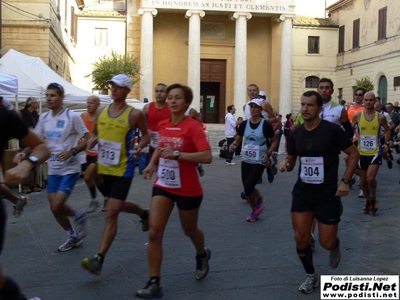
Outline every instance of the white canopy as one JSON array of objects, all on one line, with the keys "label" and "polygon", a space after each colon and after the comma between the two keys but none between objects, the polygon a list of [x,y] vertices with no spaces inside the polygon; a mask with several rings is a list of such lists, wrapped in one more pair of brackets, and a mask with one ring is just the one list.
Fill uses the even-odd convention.
[{"label": "white canopy", "polygon": [[[50,68],[38,57],[29,56],[12,49],[10,49],[0,60],[0,72],[5,72],[13,75],[18,78],[18,101],[25,101],[27,97],[33,96],[44,100],[47,86],[51,83],[55,82],[63,86],[65,91],[65,95],[64,102],[72,104],[77,104],[86,105],[86,101],[88,96],[93,94],[75,86],[59,75]],[[106,95],[100,95],[96,94],[100,99],[102,105],[112,102],[110,96]]]},{"label": "white canopy", "polygon": [[0,72],[0,95],[17,95],[18,93],[18,78],[12,75]]}]

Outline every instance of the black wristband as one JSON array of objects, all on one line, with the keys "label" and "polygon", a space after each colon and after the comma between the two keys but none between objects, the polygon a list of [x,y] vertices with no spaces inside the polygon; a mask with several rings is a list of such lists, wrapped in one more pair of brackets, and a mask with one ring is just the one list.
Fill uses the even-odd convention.
[{"label": "black wristband", "polygon": [[75,148],[71,148],[72,153],[73,151],[73,156],[76,156],[78,153],[77,149],[74,147]]}]

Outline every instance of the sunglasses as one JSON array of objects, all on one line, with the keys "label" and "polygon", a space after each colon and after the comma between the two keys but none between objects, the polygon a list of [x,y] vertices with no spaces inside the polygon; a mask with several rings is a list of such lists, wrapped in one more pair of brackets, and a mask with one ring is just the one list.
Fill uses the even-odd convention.
[{"label": "sunglasses", "polygon": [[363,94],[355,94],[355,96],[363,96]]}]

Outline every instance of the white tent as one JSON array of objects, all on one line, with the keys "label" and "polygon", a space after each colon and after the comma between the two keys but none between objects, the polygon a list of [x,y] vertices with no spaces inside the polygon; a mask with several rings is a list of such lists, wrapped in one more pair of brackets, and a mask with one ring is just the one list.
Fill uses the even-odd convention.
[{"label": "white tent", "polygon": [[[24,102],[28,96],[37,97],[42,100],[44,100],[47,86],[51,83],[55,82],[63,86],[65,91],[64,103],[86,105],[86,101],[88,96],[93,94],[75,86],[59,75],[50,68],[38,57],[29,56],[12,49],[10,49],[0,60],[0,72],[4,72],[16,76],[18,79],[18,100]],[[111,98],[107,95],[98,95],[102,105],[104,105],[111,102]]]},{"label": "white tent", "polygon": [[18,94],[18,78],[12,75],[0,72],[0,95],[14,95],[14,96]]}]

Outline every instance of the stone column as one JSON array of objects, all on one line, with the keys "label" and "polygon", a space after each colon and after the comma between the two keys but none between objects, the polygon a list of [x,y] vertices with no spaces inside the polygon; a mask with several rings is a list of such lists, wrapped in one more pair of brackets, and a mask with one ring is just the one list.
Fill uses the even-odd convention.
[{"label": "stone column", "polygon": [[153,18],[157,15],[158,11],[156,9],[144,8],[139,8],[138,13],[142,16],[141,29],[141,36],[140,67],[141,65],[140,71],[141,75],[140,82],[140,100],[147,98],[152,99],[153,91],[153,26]]},{"label": "stone column", "polygon": [[232,20],[236,20],[235,33],[235,55],[234,78],[234,104],[237,110],[237,116],[244,116],[244,113],[242,109],[243,105],[246,103],[247,93],[247,21],[253,16],[249,13],[239,13],[237,12],[232,15]]},{"label": "stone column", "polygon": [[200,112],[200,87],[201,73],[200,69],[201,65],[200,48],[200,22],[201,18],[205,16],[205,11],[200,11],[188,10],[184,16],[189,19],[189,38],[188,47],[188,86],[192,87],[193,93],[193,101],[191,105],[193,108]]},{"label": "stone column", "polygon": [[281,54],[280,76],[279,111],[282,116],[284,116],[292,111],[292,46],[292,16],[285,16],[281,15],[279,20],[283,22],[282,27]]}]

